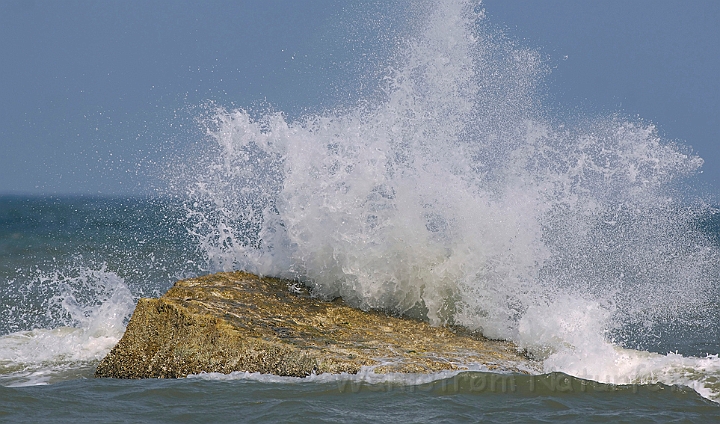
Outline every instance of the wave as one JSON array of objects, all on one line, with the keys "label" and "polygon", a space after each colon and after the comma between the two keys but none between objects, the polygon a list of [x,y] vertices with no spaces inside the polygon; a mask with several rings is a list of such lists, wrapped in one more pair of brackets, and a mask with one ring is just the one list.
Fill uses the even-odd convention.
[{"label": "wave", "polygon": [[91,377],[97,364],[123,336],[126,322],[134,308],[135,300],[123,279],[105,268],[95,269],[80,266],[64,272],[58,270],[49,274],[40,273],[27,286],[40,286],[44,291],[43,296],[31,296],[33,302],[42,301],[44,321],[32,315],[33,308],[20,303],[13,309],[23,316],[11,317],[16,321],[31,323],[44,322],[47,327],[15,332],[0,336],[0,385],[7,386],[41,385],[81,377]]},{"label": "wave", "polygon": [[541,86],[548,69],[538,52],[520,47],[489,24],[479,3],[457,0],[414,6],[411,29],[396,45],[400,45],[374,93],[354,107],[290,120],[276,111],[257,117],[242,109],[210,108],[202,120],[210,143],[179,171],[172,174],[172,184],[186,194],[186,222],[204,252],[211,270],[243,269],[252,272],[304,281],[322,298],[342,297],[353,306],[421,317],[436,325],[453,324],[480,330],[488,337],[511,340],[544,363],[545,372],[557,371],[614,383],[658,382],[688,384],[707,397],[717,400],[717,357],[697,358],[655,354],[622,348],[658,346],[657,329],[671,321],[680,329],[717,322],[718,246],[698,222],[714,210],[702,199],[689,196],[692,179],[704,162],[686,146],[661,139],[655,125],[614,115],[564,122],[543,107]]},{"label": "wave", "polygon": [[354,394],[361,392],[385,392],[451,394],[513,394],[529,396],[547,396],[570,395],[577,393],[601,393],[612,392],[629,394],[642,392],[653,393],[664,391],[670,393],[692,391],[681,386],[669,386],[661,383],[625,384],[600,383],[589,379],[578,378],[562,373],[552,373],[537,375],[489,372],[481,369],[461,371],[447,371],[431,374],[393,373],[385,374],[376,374],[370,367],[366,367],[356,374],[331,374],[311,375],[307,377],[283,377],[258,373],[234,372],[229,374],[205,373],[187,376],[192,380],[220,381],[307,386],[320,387],[330,385],[340,393]]}]

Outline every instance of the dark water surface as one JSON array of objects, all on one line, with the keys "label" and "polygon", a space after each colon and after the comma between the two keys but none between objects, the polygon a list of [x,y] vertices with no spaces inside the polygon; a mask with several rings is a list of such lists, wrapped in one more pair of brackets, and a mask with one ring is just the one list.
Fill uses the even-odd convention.
[{"label": "dark water surface", "polygon": [[375,384],[344,382],[300,382],[272,383],[246,380],[220,381],[191,379],[162,381],[76,380],[49,386],[14,388],[0,387],[0,418],[9,422],[31,422],[36,421],[69,422],[85,421],[104,422],[220,422],[224,421],[259,422],[509,422],[709,422],[717,420],[720,413],[718,405],[699,396],[689,389],[659,385],[639,387],[604,386],[573,380],[572,387],[553,388],[548,380],[569,378],[563,375],[533,377],[516,377],[516,386],[503,389],[500,383],[492,389],[489,383],[495,375],[466,373],[456,377],[421,385]]}]

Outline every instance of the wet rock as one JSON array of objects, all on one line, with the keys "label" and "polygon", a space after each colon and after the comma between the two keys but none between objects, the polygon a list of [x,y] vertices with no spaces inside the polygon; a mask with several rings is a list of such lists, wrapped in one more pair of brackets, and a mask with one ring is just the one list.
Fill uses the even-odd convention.
[{"label": "wet rock", "polygon": [[172,378],[207,372],[229,373],[235,371],[242,371],[301,377],[316,373],[357,373],[362,366],[372,367],[376,373],[401,372],[423,373],[463,369],[470,365],[483,365],[489,369],[516,371],[533,366],[511,343],[489,340],[460,328],[434,327],[423,321],[394,317],[378,311],[364,311],[347,306],[342,300],[328,301],[312,297],[307,288],[297,283],[271,278],[263,278],[243,272],[216,274],[177,282],[165,295],[156,299],[140,299],[123,337],[98,366],[95,377],[134,378]]}]

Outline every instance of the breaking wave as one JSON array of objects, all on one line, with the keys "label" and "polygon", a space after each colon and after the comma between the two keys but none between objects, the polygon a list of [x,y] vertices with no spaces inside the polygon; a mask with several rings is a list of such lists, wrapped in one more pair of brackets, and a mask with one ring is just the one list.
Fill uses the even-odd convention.
[{"label": "breaking wave", "polygon": [[205,254],[210,270],[242,269],[261,274],[302,280],[312,287],[316,295],[329,298],[341,296],[353,306],[421,317],[436,325],[454,324],[480,330],[488,337],[511,340],[544,363],[544,372],[557,371],[619,384],[645,383],[688,384],[710,399],[718,399],[720,366],[717,356],[691,357],[661,352],[665,330],[679,332],[718,321],[717,294],[720,250],[698,223],[715,210],[687,194],[690,180],[703,163],[688,147],[661,139],[654,125],[613,115],[570,122],[551,116],[542,103],[542,80],[548,70],[538,52],[520,47],[489,24],[479,4],[458,0],[416,5],[409,31],[393,43],[399,46],[374,93],[354,107],[293,119],[272,111],[259,117],[241,109],[212,108],[201,119],[210,143],[173,177],[172,185],[187,195],[186,222]]}]

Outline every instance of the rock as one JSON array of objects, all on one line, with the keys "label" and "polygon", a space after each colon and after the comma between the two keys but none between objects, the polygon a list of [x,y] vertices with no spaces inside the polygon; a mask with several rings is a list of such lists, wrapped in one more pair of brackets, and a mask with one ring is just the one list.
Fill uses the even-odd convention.
[{"label": "rock", "polygon": [[100,363],[95,373],[95,377],[134,378],[172,378],[207,372],[229,373],[235,371],[243,371],[302,377],[315,373],[357,373],[362,366],[373,367],[376,373],[400,372],[421,373],[463,369],[472,364],[481,364],[488,368],[515,371],[533,366],[510,342],[489,340],[460,328],[432,327],[426,322],[405,318],[393,317],[378,311],[364,311],[347,306],[341,299],[327,301],[311,297],[307,288],[297,283],[271,278],[262,278],[243,272],[216,274],[177,282],[164,296],[156,299],[140,299],[121,340]]}]

